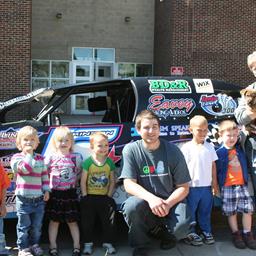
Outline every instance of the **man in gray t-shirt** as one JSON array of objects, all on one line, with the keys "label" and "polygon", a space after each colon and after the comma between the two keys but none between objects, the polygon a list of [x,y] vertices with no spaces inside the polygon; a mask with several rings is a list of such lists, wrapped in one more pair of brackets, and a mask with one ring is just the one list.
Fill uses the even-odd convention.
[{"label": "man in gray t-shirt", "polygon": [[137,115],[136,120],[136,128],[142,139],[138,141],[126,145],[123,151],[123,167],[120,179],[123,179],[125,191],[131,195],[123,204],[123,213],[129,229],[129,241],[131,246],[135,248],[132,256],[147,255],[147,247],[150,243],[150,236],[161,239],[160,249],[169,249],[175,246],[177,239],[185,238],[189,231],[190,217],[188,213],[187,205],[182,200],[188,195],[190,178],[188,169],[183,155],[177,146],[159,138],[160,134],[160,125],[158,117],[152,111],[144,110]]}]

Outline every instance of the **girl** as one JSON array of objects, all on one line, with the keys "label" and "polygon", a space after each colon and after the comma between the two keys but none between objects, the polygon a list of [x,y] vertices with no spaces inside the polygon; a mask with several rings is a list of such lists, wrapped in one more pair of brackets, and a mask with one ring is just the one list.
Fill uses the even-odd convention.
[{"label": "girl", "polygon": [[39,143],[39,139],[37,134],[37,130],[30,126],[25,126],[18,131],[16,141],[17,147],[21,152],[14,155],[11,160],[11,167],[16,176],[16,187],[15,191],[16,197],[16,207],[18,220],[17,227],[17,244],[19,251],[18,256],[39,256],[43,255],[43,251],[39,245],[42,224],[44,213],[45,203],[49,198],[49,180],[46,166],[45,166],[43,157],[39,154],[35,154],[34,151],[37,147]]},{"label": "girl", "polygon": [[79,228],[77,222],[79,218],[79,214],[78,207],[79,207],[77,191],[76,190],[78,178],[81,168],[81,156],[72,152],[73,150],[74,139],[72,134],[68,127],[61,126],[56,128],[50,143],[52,150],[51,154],[47,159],[47,163],[50,180],[51,197],[47,205],[46,212],[49,219],[50,219],[48,232],[50,244],[49,252],[50,256],[57,256],[58,253],[56,241],[59,227],[59,224],[66,222],[70,230],[73,241],[73,256],[80,256],[80,239]]}]

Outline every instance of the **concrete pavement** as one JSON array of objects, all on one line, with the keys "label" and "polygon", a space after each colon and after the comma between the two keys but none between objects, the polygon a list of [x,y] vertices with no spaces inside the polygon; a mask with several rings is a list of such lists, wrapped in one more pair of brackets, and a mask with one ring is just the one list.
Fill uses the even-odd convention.
[{"label": "concrete pavement", "polygon": [[[149,252],[149,256],[219,256],[249,256],[256,255],[256,250],[245,249],[239,250],[234,247],[231,241],[231,234],[224,218],[218,217],[213,224],[213,232],[216,242],[214,245],[203,245],[199,247],[188,245],[181,241],[177,245],[174,249],[164,251],[159,249],[159,241],[152,240],[152,246]],[[127,229],[124,223],[118,224],[118,234],[115,246],[117,250],[116,256],[132,256],[132,249],[128,246],[127,233]],[[64,226],[61,226],[58,238],[59,252],[59,256],[72,256],[72,240],[68,229]],[[17,255],[16,240],[16,228],[15,230],[16,220],[7,220],[5,223],[5,232],[8,246],[11,247],[11,253],[15,256]],[[93,256],[108,256],[101,246],[101,244],[96,238],[96,245],[94,248]],[[42,237],[42,246],[45,251],[45,255],[48,255],[48,247],[47,228],[45,224]],[[100,236],[100,232],[95,235]]]}]

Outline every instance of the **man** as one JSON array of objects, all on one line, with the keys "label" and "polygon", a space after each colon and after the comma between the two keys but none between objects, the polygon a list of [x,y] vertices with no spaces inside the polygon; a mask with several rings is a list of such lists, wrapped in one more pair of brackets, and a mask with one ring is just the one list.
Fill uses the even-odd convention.
[{"label": "man", "polygon": [[[256,82],[248,86],[240,92],[242,97],[239,102],[238,108],[234,112],[237,121],[240,125],[244,125],[246,132],[241,134],[242,136],[242,145],[244,146],[247,158],[248,166],[248,171],[252,180],[253,187],[254,191],[254,194],[256,194]],[[255,51],[249,55],[248,54],[247,63],[248,67],[256,78],[256,51]],[[250,184],[250,179],[248,183]],[[246,137],[244,135],[245,133]]]},{"label": "man", "polygon": [[170,249],[176,245],[176,239],[185,238],[189,231],[190,218],[186,204],[181,202],[187,195],[189,191],[189,184],[190,178],[186,163],[182,154],[178,147],[159,138],[160,134],[160,125],[159,118],[152,112],[144,109],[136,118],[136,128],[142,139],[126,145],[123,151],[123,166],[120,178],[123,179],[125,191],[131,195],[123,204],[123,213],[129,229],[129,241],[131,246],[134,247],[133,256],[147,256],[147,248],[150,243],[150,238],[152,236],[161,240],[160,249]]}]

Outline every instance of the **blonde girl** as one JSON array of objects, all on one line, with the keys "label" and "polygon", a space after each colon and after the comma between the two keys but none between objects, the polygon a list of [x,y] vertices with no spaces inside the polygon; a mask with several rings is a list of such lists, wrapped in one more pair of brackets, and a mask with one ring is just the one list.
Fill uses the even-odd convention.
[{"label": "blonde girl", "polygon": [[73,153],[74,138],[72,133],[68,127],[61,126],[56,128],[50,141],[51,155],[47,159],[47,163],[50,180],[51,195],[46,210],[46,214],[50,221],[48,230],[50,246],[49,251],[50,256],[57,256],[58,252],[56,240],[60,223],[67,223],[73,240],[73,249],[72,256],[80,256],[80,239],[79,228],[77,222],[79,218],[79,207],[77,191],[76,190],[78,178],[81,170],[81,155]]}]

